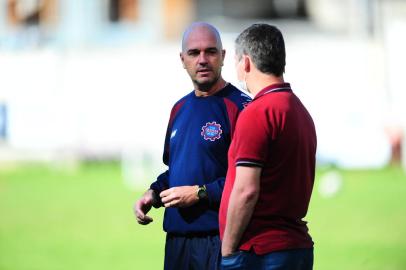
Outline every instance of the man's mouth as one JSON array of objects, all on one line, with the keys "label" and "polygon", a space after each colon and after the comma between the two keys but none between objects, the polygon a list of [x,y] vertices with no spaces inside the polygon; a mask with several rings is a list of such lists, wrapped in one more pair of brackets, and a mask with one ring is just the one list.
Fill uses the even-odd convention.
[{"label": "man's mouth", "polygon": [[196,73],[202,74],[206,74],[212,71],[209,69],[200,69],[196,71],[198,72]]}]

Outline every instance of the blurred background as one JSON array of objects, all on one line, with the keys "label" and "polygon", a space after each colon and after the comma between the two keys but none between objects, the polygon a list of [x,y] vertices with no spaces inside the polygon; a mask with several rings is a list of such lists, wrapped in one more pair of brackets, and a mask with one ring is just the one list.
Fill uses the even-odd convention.
[{"label": "blurred background", "polygon": [[164,236],[161,227],[163,209],[153,210],[154,223],[146,227],[136,225],[131,208],[133,203],[164,168],[161,159],[165,131],[171,107],[178,99],[191,91],[193,87],[179,59],[182,32],[189,23],[202,20],[214,24],[220,31],[227,54],[222,74],[226,80],[238,86],[234,70],[234,40],[240,31],[256,22],[270,23],[280,28],[285,36],[287,59],[285,78],[308,108],[314,119],[318,135],[318,168],[314,194],[307,219],[315,244],[315,269],[406,269],[406,206],[406,145],[406,85],[402,72],[406,58],[406,1],[400,0],[83,0],[0,0],[0,270],[45,269],[162,269]]}]

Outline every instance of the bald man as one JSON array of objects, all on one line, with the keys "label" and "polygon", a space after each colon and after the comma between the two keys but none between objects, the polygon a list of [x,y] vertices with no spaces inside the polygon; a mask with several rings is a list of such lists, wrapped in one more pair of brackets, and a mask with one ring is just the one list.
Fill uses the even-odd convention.
[{"label": "bald man", "polygon": [[218,212],[227,170],[227,154],[237,118],[242,109],[250,102],[250,98],[222,78],[221,71],[225,55],[219,33],[215,27],[207,23],[197,22],[189,26],[183,34],[180,58],[184,68],[190,76],[194,89],[188,94],[175,103],[171,111],[165,139],[163,155],[163,162],[168,166],[168,170],[161,174],[139,200],[135,203],[134,210],[138,223],[144,225],[148,224],[153,221],[147,214],[152,207],[165,207],[163,227],[167,234],[166,240],[164,269],[217,269],[220,251]]}]

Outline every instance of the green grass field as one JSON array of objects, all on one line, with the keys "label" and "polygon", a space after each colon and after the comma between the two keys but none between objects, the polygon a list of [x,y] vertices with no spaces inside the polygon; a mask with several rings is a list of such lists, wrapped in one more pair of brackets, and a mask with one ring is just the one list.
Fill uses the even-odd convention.
[{"label": "green grass field", "polygon": [[[136,222],[132,212],[132,204],[142,193],[128,190],[123,183],[119,166],[112,164],[82,165],[78,170],[72,171],[43,166],[26,165],[0,170],[0,270],[98,270],[163,269],[163,252],[165,236],[162,230],[162,209],[152,211],[154,222],[147,226],[140,226]],[[397,270],[406,269],[406,177],[400,169],[390,168],[376,171],[341,171],[343,178],[342,190],[330,198],[321,197],[318,192],[318,185],[326,170],[318,170],[315,188],[307,218],[312,236],[315,242],[315,270],[341,269],[354,270]]]}]

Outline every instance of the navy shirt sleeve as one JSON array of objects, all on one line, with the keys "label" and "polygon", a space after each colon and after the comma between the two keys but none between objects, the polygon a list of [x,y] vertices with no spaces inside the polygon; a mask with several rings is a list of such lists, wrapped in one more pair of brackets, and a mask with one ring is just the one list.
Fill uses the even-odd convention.
[{"label": "navy shirt sleeve", "polygon": [[157,195],[156,197],[158,201],[158,203],[153,207],[159,207],[163,206],[161,199],[159,195],[161,192],[167,189],[168,189],[169,184],[168,183],[169,170],[166,170],[166,171],[158,176],[156,181],[151,184],[150,187],[155,193]]},{"label": "navy shirt sleeve", "polygon": [[215,181],[208,184],[206,184],[206,188],[209,202],[210,205],[216,205],[216,206],[220,205],[221,198],[225,182],[225,177],[222,177],[215,180]]},{"label": "navy shirt sleeve", "polygon": [[[170,136],[172,129],[172,125],[175,117],[178,111],[185,101],[182,99],[176,103],[172,108],[167,128],[165,139],[163,156],[163,160],[164,164],[168,166],[169,164],[169,155],[170,157],[169,144]],[[150,189],[154,190],[155,194],[158,195],[157,198],[159,201],[159,205],[157,205],[157,207],[162,206],[164,206],[163,205],[159,196],[160,193],[165,190],[169,188],[169,170],[167,170],[161,174],[157,177],[156,181],[154,182],[150,185]]]},{"label": "navy shirt sleeve", "polygon": [[[157,177],[156,181],[151,184],[150,187],[155,193],[157,195],[158,203],[158,204],[153,206],[158,207],[163,206],[161,199],[159,195],[161,192],[169,188],[169,170],[166,170],[166,171],[162,173]],[[169,151],[168,134],[170,131],[170,122],[168,125],[165,141],[163,157],[163,161],[165,165],[168,165],[169,157]]]}]

